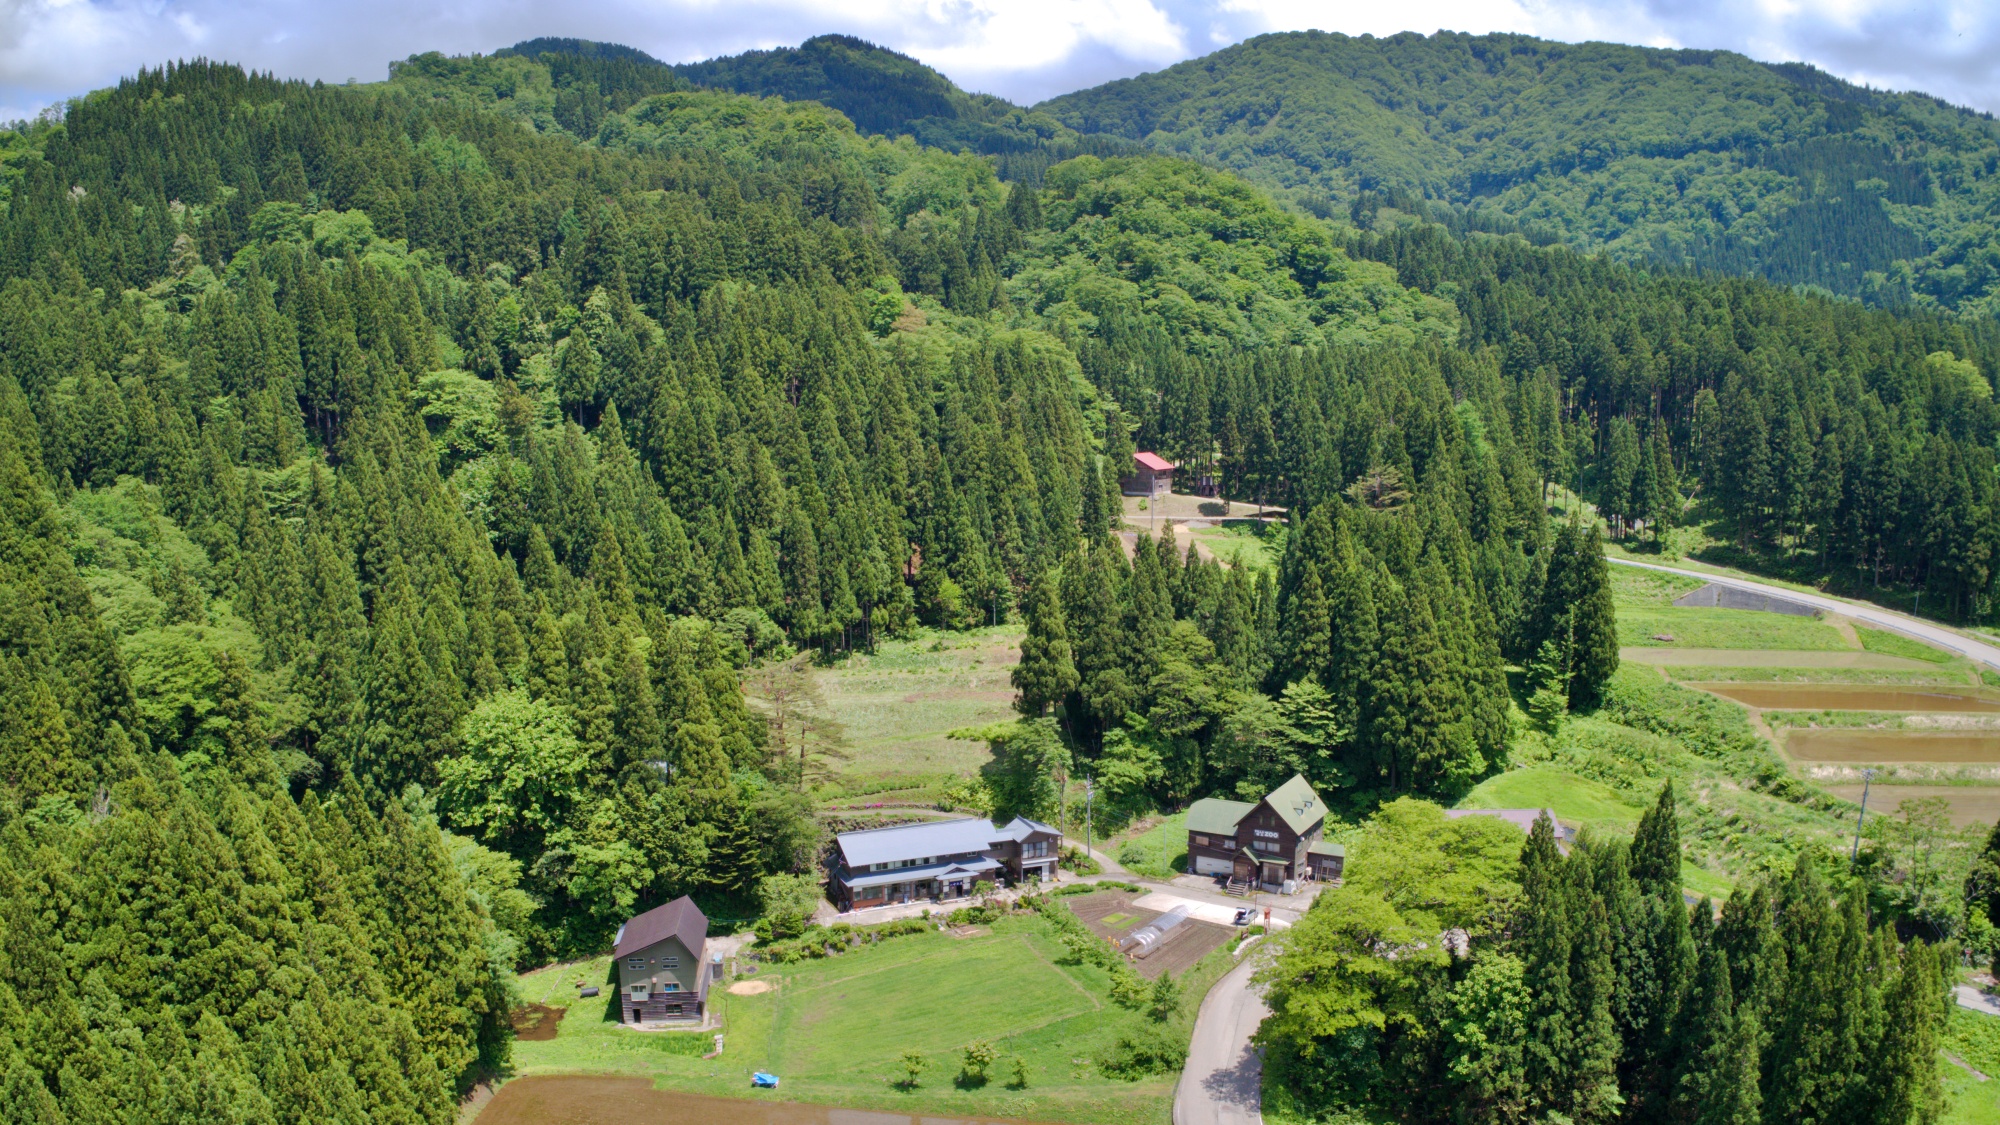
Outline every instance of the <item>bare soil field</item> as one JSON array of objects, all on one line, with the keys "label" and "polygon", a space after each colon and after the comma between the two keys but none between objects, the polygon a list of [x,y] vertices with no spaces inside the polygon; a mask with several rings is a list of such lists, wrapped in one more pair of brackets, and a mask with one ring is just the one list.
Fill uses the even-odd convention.
[{"label": "bare soil field", "polygon": [[1800,762],[1931,763],[2000,763],[2000,733],[1927,733],[1823,728],[1792,730],[1785,735],[1783,747],[1790,757]]},{"label": "bare soil field", "polygon": [[[1171,932],[1158,950],[1146,958],[1131,960],[1132,967],[1144,979],[1155,979],[1168,972],[1178,977],[1208,953],[1223,944],[1232,933],[1228,928],[1190,919]],[[1067,902],[1073,912],[1099,937],[1108,940],[1119,939],[1159,917],[1160,913],[1135,906],[1135,902],[1140,896],[1118,891],[1103,891],[1069,898]]]},{"label": "bare soil field", "polygon": [[[1915,786],[1874,784],[1868,791],[1870,815],[1895,812],[1903,801],[1939,797],[1945,798],[1950,803],[1952,823],[1961,827],[1974,824],[1989,825],[2000,820],[2000,787],[1968,786]],[[1828,793],[1858,803],[1863,795],[1863,786],[1859,784],[1825,786]]]},{"label": "bare soil field", "polygon": [[[957,1123],[966,1119],[875,1112],[768,1100],[750,1093],[745,1074],[746,1098],[724,1098],[658,1089],[646,1078],[570,1076],[529,1076],[507,1082],[477,1116],[478,1125],[915,1125],[919,1122]],[[999,1125],[1000,1119],[978,1119]]]},{"label": "bare soil field", "polygon": [[1684,686],[1707,691],[1757,709],[1879,711],[1941,713],[1975,713],[2000,712],[2000,701],[1970,692],[1954,692],[1846,684],[1732,683],[1689,682]]}]

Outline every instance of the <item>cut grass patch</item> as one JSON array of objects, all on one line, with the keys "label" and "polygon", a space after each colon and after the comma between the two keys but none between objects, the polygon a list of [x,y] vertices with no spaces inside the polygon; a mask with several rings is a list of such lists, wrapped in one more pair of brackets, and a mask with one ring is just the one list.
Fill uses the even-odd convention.
[{"label": "cut grass patch", "polygon": [[1455,807],[1467,809],[1552,808],[1560,819],[1594,827],[1611,828],[1629,832],[1636,824],[1643,810],[1630,804],[1612,787],[1551,766],[1531,766],[1496,775],[1472,790]]},{"label": "cut grass patch", "polygon": [[1855,629],[1865,651],[1941,664],[1954,662],[1956,655],[1901,634],[1866,627],[1856,624]]},{"label": "cut grass patch", "polygon": [[[1840,630],[1820,619],[1754,611],[1713,608],[1633,608],[1619,610],[1620,646],[1641,647],[1665,646],[1710,649],[1790,649],[1812,651],[1834,651],[1852,648]],[[1672,641],[1656,640],[1657,636],[1672,636]]]}]

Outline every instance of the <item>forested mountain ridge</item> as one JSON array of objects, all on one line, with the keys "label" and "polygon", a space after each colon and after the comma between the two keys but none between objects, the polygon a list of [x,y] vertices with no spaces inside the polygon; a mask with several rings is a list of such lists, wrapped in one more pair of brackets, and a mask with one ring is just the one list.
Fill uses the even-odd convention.
[{"label": "forested mountain ridge", "polygon": [[984,153],[1012,153],[1056,143],[1105,155],[1118,140],[1230,167],[1297,205],[1374,230],[1417,211],[1464,229],[1518,231],[1633,264],[1694,267],[1812,286],[1877,303],[1991,312],[2000,280],[1989,213],[2000,194],[2000,125],[1922,94],[1866,90],[1801,64],[1764,64],[1727,51],[1666,50],[1601,43],[1563,44],[1515,35],[1403,34],[1381,39],[1302,31],[1266,35],[1157,72],[1058,97],[1026,110],[964,91],[913,59],[843,36],[819,36],[799,46],[680,65],[674,71],[698,85],[822,102],[845,111],[864,130]]},{"label": "forested mountain ridge", "polygon": [[1995,298],[1994,233],[1986,217],[2000,189],[2000,128],[1990,118],[1925,96],[1864,90],[1800,64],[1766,65],[1729,52],[1655,49],[1602,43],[1564,44],[1515,35],[1401,34],[1383,39],[1303,32],[1267,35],[1149,74],[1052,99],[1037,107],[1081,131],[1110,133],[1220,163],[1315,207],[1351,209],[1358,219],[1376,204],[1362,194],[1442,201],[1496,221],[1539,228],[1570,245],[1630,262],[1693,266],[1811,285],[1872,300],[1990,311]]}]

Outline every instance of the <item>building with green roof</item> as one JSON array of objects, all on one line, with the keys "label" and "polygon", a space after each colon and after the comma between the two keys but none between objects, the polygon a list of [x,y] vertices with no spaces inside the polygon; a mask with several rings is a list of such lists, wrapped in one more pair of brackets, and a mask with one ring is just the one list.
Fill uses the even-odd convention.
[{"label": "building with green roof", "polygon": [[1210,797],[1193,803],[1187,811],[1189,873],[1217,877],[1236,890],[1256,886],[1276,891],[1289,881],[1338,881],[1344,866],[1344,847],[1321,840],[1325,817],[1325,804],[1303,776],[1297,774],[1255,803]]}]

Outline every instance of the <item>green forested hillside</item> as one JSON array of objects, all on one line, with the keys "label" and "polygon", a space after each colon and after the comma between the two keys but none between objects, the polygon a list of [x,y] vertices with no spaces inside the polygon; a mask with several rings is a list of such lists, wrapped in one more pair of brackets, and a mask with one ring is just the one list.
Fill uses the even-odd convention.
[{"label": "green forested hillside", "polygon": [[[1995,614],[1994,334],[1970,319],[1872,310],[1755,281],[1652,276],[1568,249],[1410,224],[1370,233],[1287,209],[1234,173],[1167,155],[1077,156],[1004,181],[1007,155],[866,133],[826,105],[702,89],[620,50],[550,41],[501,57],[416,56],[380,85],[329,89],[204,62],[144,73],[0,139],[0,1095],[8,1120],[95,1121],[113,1097],[128,1120],[365,1121],[449,1121],[457,1093],[504,1060],[510,969],[600,949],[632,910],[691,892],[718,918],[747,921],[763,877],[813,872],[823,845],[803,762],[745,698],[740,672],[797,650],[835,661],[884,637],[1026,619],[1018,722],[994,728],[982,793],[995,812],[1050,815],[1056,773],[1085,769],[1123,813],[1262,788],[1297,771],[1353,811],[1408,793],[1451,798],[1503,767],[1515,726],[1504,659],[1520,660],[1557,711],[1607,698],[1618,652],[1597,528],[1549,521],[1551,482],[1593,497],[1615,535],[1657,535],[1695,495],[1713,502],[1751,558],[1926,589],[1968,621]],[[1121,538],[1117,478],[1137,444],[1179,459],[1183,481],[1289,508],[1270,575],[1183,555],[1171,536]],[[1730,734],[1697,748],[1779,800],[1813,802]]]},{"label": "green forested hillside", "polygon": [[1863,90],[1801,65],[1769,66],[1732,53],[1548,42],[1518,35],[1403,34],[1381,39],[1304,31],[1265,36],[1150,74],[1059,97],[1037,107],[1081,131],[1108,133],[1217,162],[1324,212],[1334,208],[1380,220],[1378,196],[1407,212],[1426,199],[1471,211],[1470,222],[1502,230],[1522,225],[1626,262],[1687,265],[1816,286],[1871,300],[1992,311],[1999,276],[1989,212],[2000,186],[2000,130],[1988,116],[1947,106],[1930,97]]}]

